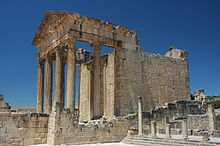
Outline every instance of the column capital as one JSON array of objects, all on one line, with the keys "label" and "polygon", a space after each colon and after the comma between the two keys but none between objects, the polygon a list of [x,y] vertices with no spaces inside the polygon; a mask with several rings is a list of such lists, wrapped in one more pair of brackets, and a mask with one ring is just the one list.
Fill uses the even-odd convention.
[{"label": "column capital", "polygon": [[75,49],[76,47],[76,42],[77,40],[76,39],[71,37],[72,38],[69,37],[67,41],[68,43],[68,49]]},{"label": "column capital", "polygon": [[52,58],[51,54],[48,54],[45,56],[46,62],[52,62]]},{"label": "column capital", "polygon": [[37,61],[38,59],[38,67],[41,67],[41,69],[44,65],[45,60],[41,58],[38,57]]},{"label": "column capital", "polygon": [[142,101],[142,97],[140,96],[138,96],[138,101]]},{"label": "column capital", "polygon": [[93,42],[89,45],[94,48],[94,51],[101,51],[102,45],[103,47],[103,42]]},{"label": "column capital", "polygon": [[63,48],[62,47],[58,47],[57,49],[56,47],[55,53],[56,51],[56,56],[61,57],[62,57],[63,53]]}]

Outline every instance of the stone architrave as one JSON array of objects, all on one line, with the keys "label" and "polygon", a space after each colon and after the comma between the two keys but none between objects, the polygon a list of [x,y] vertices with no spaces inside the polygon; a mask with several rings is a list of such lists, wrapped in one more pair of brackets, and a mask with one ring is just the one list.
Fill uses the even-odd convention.
[{"label": "stone architrave", "polygon": [[75,82],[76,66],[76,40],[71,38],[69,38],[68,43],[68,53],[67,62],[68,66],[67,73],[67,107],[71,109],[74,109],[75,107]]},{"label": "stone architrave", "polygon": [[101,99],[99,98],[101,98],[100,94],[101,86],[101,80],[100,76],[101,72],[101,51],[102,43],[98,42],[95,42],[91,43],[91,45],[94,49],[94,64],[93,68],[94,76],[94,80],[93,84],[94,83],[93,87],[94,89],[94,97],[93,95],[94,101],[94,107],[93,118],[96,119],[101,118],[101,112],[100,108],[101,110],[100,104]]},{"label": "stone architrave", "polygon": [[54,103],[59,102],[64,106],[64,72],[63,57],[63,49],[59,48],[57,48],[56,51],[56,63],[55,78],[55,92]]},{"label": "stone architrave", "polygon": [[143,135],[143,131],[142,120],[142,98],[140,95],[138,98],[138,135]]},{"label": "stone architrave", "polygon": [[45,107],[46,113],[50,113],[52,109],[52,60],[50,56],[48,54],[46,57],[46,78],[45,93]]},{"label": "stone architrave", "polygon": [[182,138],[185,140],[189,139],[188,138],[187,123],[187,119],[183,119],[182,122]]},{"label": "stone architrave", "polygon": [[151,133],[150,137],[152,138],[156,138],[156,121],[151,121]]},{"label": "stone architrave", "polygon": [[42,113],[43,111],[43,106],[44,90],[44,61],[40,59],[38,59],[38,79],[37,94],[37,112],[38,112]]}]

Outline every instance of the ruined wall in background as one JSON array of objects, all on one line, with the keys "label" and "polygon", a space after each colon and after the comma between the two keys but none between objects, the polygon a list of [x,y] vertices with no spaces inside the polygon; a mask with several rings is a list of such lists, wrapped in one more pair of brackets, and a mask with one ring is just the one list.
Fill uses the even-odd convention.
[{"label": "ruined wall in background", "polygon": [[[115,79],[115,91],[116,97],[115,101],[116,107],[115,109],[116,115],[126,115],[133,112],[137,112],[137,97],[142,95],[143,99],[143,109],[145,111],[158,106],[162,106],[166,103],[175,101],[176,100],[186,99],[190,99],[189,77],[188,64],[187,58],[182,58],[184,54],[180,55],[182,57],[178,59],[171,56],[163,56],[149,53],[145,53],[134,48],[129,50],[125,48],[120,50],[116,54],[116,60],[115,65],[117,69]],[[118,81],[120,78],[120,84]],[[118,94],[121,95],[119,98]]]},{"label": "ruined wall in background", "polygon": [[171,57],[166,57],[158,55],[146,53],[144,53],[143,56],[144,63],[143,66],[143,75],[145,79],[143,83],[143,92],[144,90],[143,96],[148,96],[147,99],[151,99],[150,105],[149,106],[149,101],[143,101],[145,106],[144,107],[145,111],[146,110],[150,108],[160,106],[166,104],[164,103],[172,102],[176,100],[180,100],[185,99],[191,100],[190,99],[189,78],[188,65],[186,60],[170,58]]},{"label": "ruined wall in background", "polygon": [[0,112],[0,144],[19,145],[39,144],[43,144],[46,143],[47,139],[48,123],[48,115],[46,114],[32,113],[27,113],[7,112]]}]

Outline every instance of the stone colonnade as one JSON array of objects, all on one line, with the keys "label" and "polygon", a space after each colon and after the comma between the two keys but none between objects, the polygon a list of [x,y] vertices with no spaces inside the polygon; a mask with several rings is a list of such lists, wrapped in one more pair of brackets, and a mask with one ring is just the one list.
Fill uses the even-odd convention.
[{"label": "stone colonnade", "polygon": [[[170,122],[169,122],[167,117],[165,117],[164,122],[165,120],[164,124],[165,130],[165,138],[167,139],[171,138],[171,129]],[[182,127],[182,134],[181,132],[182,138],[183,140],[187,140],[188,139],[187,126],[187,121],[188,120],[184,119],[181,121]],[[150,137],[152,138],[156,138],[157,136],[156,137],[157,129],[157,122],[155,121],[151,121],[150,128]]]},{"label": "stone colonnade", "polygon": [[[140,136],[144,134],[143,132],[142,109],[142,97],[138,97],[138,135]],[[165,117],[164,120],[165,134],[165,138],[169,139],[170,137],[171,139],[171,123],[169,122],[169,118],[167,117]],[[182,138],[183,140],[187,140],[188,138],[187,123],[187,119],[183,119],[182,121],[181,119],[182,128],[181,132],[182,131],[181,135],[182,133]],[[152,138],[157,138],[157,134],[156,136],[157,130],[157,122],[153,120],[150,123],[150,135],[148,135]]]},{"label": "stone colonnade", "polygon": [[[68,45],[67,58],[65,58],[64,57],[64,45],[60,44],[58,47],[54,48],[56,68],[55,69],[55,80],[54,103],[59,102],[64,106],[65,106],[64,101],[64,68],[65,64],[64,63],[64,59],[66,59],[68,67],[67,68],[67,80],[66,107],[72,109],[72,111],[75,107],[75,85],[76,63],[76,42],[77,40],[73,38],[71,39],[69,38],[67,42]],[[39,112],[43,112],[50,113],[50,112],[52,108],[52,88],[53,80],[52,82],[53,61],[54,61],[48,52],[44,58],[38,58],[38,75],[37,98],[37,111]],[[94,42],[90,44],[94,49],[94,61],[93,65],[94,85],[93,84],[94,90],[94,96],[93,94],[94,102],[94,117],[98,117],[97,118],[101,116],[100,111],[100,86],[101,82],[100,78],[101,66],[101,56],[100,52],[101,52],[102,43],[98,42]],[[46,77],[45,87],[44,84],[44,67],[46,61]],[[45,92],[45,109],[44,106],[44,90]]]}]

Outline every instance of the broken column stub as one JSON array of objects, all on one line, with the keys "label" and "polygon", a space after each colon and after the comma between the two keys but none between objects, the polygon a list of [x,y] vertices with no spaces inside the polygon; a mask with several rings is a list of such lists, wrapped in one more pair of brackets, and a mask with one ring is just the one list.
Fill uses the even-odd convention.
[{"label": "broken column stub", "polygon": [[142,135],[143,133],[142,119],[142,98],[140,95],[138,98],[138,135]]},{"label": "broken column stub", "polygon": [[210,135],[214,134],[215,129],[215,125],[216,121],[215,122],[216,119],[214,111],[214,108],[212,104],[208,104],[208,110],[207,114],[208,112],[209,124],[209,134],[212,134]]},{"label": "broken column stub", "polygon": [[182,138],[183,140],[187,140],[188,138],[187,124],[187,119],[183,119],[182,122]]},{"label": "broken column stub", "polygon": [[156,138],[156,121],[151,121],[151,132],[150,137],[152,138]]},{"label": "broken column stub", "polygon": [[171,133],[170,128],[169,117],[165,117],[165,122],[164,120],[165,128],[165,138],[171,138]]}]

